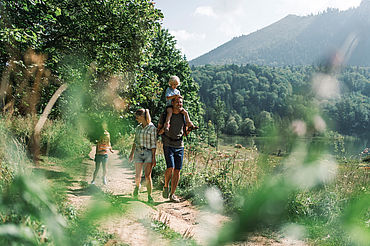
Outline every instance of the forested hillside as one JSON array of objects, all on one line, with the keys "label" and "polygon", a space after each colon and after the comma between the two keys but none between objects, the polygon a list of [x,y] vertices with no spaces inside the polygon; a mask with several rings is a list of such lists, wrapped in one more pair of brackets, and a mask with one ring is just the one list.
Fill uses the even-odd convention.
[{"label": "forested hillside", "polygon": [[346,62],[350,65],[370,66],[370,53],[366,51],[370,50],[370,38],[368,30],[370,29],[370,1],[364,0],[358,8],[341,11],[337,9],[329,9],[317,15],[301,16],[290,15],[273,24],[253,33],[234,38],[230,41],[203,55],[191,61],[191,65],[220,64],[246,64],[250,63],[264,65],[307,65],[316,64],[327,58],[332,56],[337,51],[341,52],[346,48],[351,47],[351,56]]},{"label": "forested hillside", "polygon": [[[198,67],[192,67],[193,72],[192,76],[200,85],[200,97],[205,106],[205,121],[211,121],[220,127],[224,133],[229,134],[252,135],[256,134],[260,135],[264,133],[264,126],[274,124],[278,126],[286,126],[287,121],[291,121],[296,119],[309,120],[304,118],[310,110],[310,106],[316,100],[312,91],[312,75],[321,69],[317,67],[307,66],[297,66],[275,67],[252,65],[239,66],[235,65],[213,66],[207,65]],[[370,102],[370,68],[348,67],[338,75],[340,86],[341,96],[331,99],[321,106],[322,112],[334,130],[346,135],[369,136]]]}]

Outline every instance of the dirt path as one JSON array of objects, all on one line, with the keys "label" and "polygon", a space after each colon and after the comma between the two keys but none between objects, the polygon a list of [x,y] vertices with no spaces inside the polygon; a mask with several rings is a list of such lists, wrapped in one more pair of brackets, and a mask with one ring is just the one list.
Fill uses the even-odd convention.
[{"label": "dirt path", "polygon": [[[213,236],[217,235],[217,231],[225,220],[226,222],[228,218],[222,215],[200,210],[191,205],[189,201],[182,199],[180,203],[172,203],[162,197],[162,192],[159,190],[154,190],[152,195],[155,202],[153,205],[147,203],[147,197],[146,188],[142,185],[139,194],[139,200],[134,200],[131,195],[134,188],[134,172],[127,161],[120,158],[117,150],[108,157],[108,164],[107,185],[102,185],[101,173],[101,169],[96,180],[96,186],[105,192],[111,193],[120,199],[125,202],[125,207],[127,211],[124,215],[106,218],[101,221],[101,227],[105,232],[116,234],[119,239],[123,242],[133,246],[140,245],[170,245],[170,241],[163,238],[163,236],[153,232],[149,227],[152,220],[158,220],[167,224],[172,230],[186,236],[191,237],[199,244],[204,245]],[[83,209],[88,206],[92,199],[92,195],[81,186],[82,181],[90,183],[94,167],[94,163],[93,159],[95,152],[94,148],[89,155],[92,160],[86,160],[81,164],[86,166],[86,172],[77,177],[77,182],[73,182],[68,195],[68,199],[73,206],[78,209]],[[301,242],[284,239],[278,241],[261,237],[253,237],[251,241],[243,245],[272,245],[276,246],[283,245],[305,245]]]},{"label": "dirt path", "polygon": [[[132,245],[153,245],[153,241],[157,245],[165,245],[170,243],[157,234],[159,233],[154,233],[146,226],[153,219],[166,223],[171,229],[183,235],[189,236],[196,240],[198,244],[204,244],[217,230],[220,226],[227,218],[221,215],[199,210],[194,207],[189,201],[182,199],[180,203],[172,203],[167,199],[162,198],[162,192],[159,190],[154,190],[152,195],[155,202],[153,205],[147,203],[147,197],[146,188],[142,184],[139,194],[139,200],[133,200],[131,195],[134,188],[134,170],[132,170],[126,160],[120,159],[118,151],[116,151],[108,157],[107,185],[102,185],[101,173],[101,169],[96,180],[96,186],[102,190],[117,196],[126,202],[127,213],[120,217],[108,218],[102,222],[102,229],[109,233],[114,233],[125,243]],[[68,195],[68,199],[72,205],[78,209],[83,209],[87,207],[92,199],[92,195],[80,186],[81,182],[73,182]],[[93,157],[95,152],[94,148],[90,154],[91,160],[86,160],[81,164],[86,166],[86,172],[77,177],[78,181],[85,181],[90,183],[94,167]]]}]

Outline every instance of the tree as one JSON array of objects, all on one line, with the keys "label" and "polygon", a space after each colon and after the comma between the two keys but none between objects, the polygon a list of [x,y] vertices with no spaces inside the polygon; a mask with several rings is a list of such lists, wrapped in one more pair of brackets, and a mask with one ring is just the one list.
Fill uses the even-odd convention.
[{"label": "tree", "polygon": [[[191,119],[195,124],[199,123],[200,117],[202,113],[202,106],[199,102],[199,97],[198,93],[199,89],[199,85],[194,80],[191,76],[191,71],[188,63],[185,57],[182,57],[180,50],[176,48],[176,39],[165,29],[160,29],[156,34],[151,41],[151,46],[147,62],[142,67],[145,74],[152,74],[153,80],[157,81],[157,88],[159,88],[150,100],[143,100],[139,102],[140,105],[149,109],[156,120],[158,120],[160,114],[165,108],[165,91],[168,86],[168,80],[170,76],[177,75],[180,79],[181,83],[179,89],[184,99],[184,106],[188,111],[191,117]],[[151,85],[144,87],[150,89]]]},{"label": "tree", "polygon": [[256,128],[253,120],[249,118],[245,118],[241,123],[241,125],[239,127],[239,133],[242,135],[247,136],[251,136],[255,134]]},{"label": "tree", "polygon": [[[150,46],[150,41],[160,26],[159,20],[163,17],[160,10],[154,8],[153,3],[145,0],[116,0],[98,1],[68,0],[64,1],[50,0],[41,1],[21,0],[17,1],[1,1],[0,6],[1,11],[0,20],[0,41],[2,46],[7,48],[0,49],[0,71],[4,71],[11,61],[23,63],[23,54],[30,48],[48,57],[45,67],[64,82],[70,71],[71,67],[78,66],[86,73],[90,68],[95,71],[90,78],[91,88],[93,94],[108,84],[112,75],[128,75],[121,78],[120,82],[123,83],[123,79],[129,79],[129,83],[125,83],[124,87],[134,83],[136,76],[140,71],[141,64],[148,56],[148,50]],[[20,87],[20,82],[16,80],[8,85],[16,88]],[[54,85],[49,97],[60,85]],[[127,95],[127,91],[121,90],[121,96]],[[45,99],[44,106],[49,101]]]},{"label": "tree", "polygon": [[[64,113],[69,122],[79,121],[90,122],[99,121],[103,118],[110,119],[118,118],[117,110],[121,110],[127,108],[128,101],[123,99],[129,95],[135,95],[137,86],[154,80],[153,89],[142,95],[146,99],[152,97],[157,87],[154,79],[155,75],[143,73],[142,66],[150,57],[149,51],[152,38],[160,27],[160,20],[163,16],[160,10],[154,8],[154,4],[146,0],[113,0],[99,1],[67,0],[62,2],[55,0],[21,0],[17,1],[0,1],[0,70],[2,77],[0,96],[2,108],[21,115],[31,114],[36,118],[44,109],[52,96],[62,84],[69,84],[67,94],[59,99],[60,104],[56,104],[57,109],[49,111],[56,117],[62,117],[60,105],[67,105],[72,106]],[[31,55],[39,59],[30,63],[28,57],[23,55],[30,50],[36,55]],[[84,131],[91,128],[86,124]],[[34,72],[31,77],[29,70]]]},{"label": "tree", "polygon": [[274,122],[271,113],[266,111],[261,111],[258,116],[258,118],[257,123],[258,121],[257,127],[257,131],[259,135],[264,135],[264,136],[270,133],[274,126]]},{"label": "tree", "polygon": [[223,131],[225,133],[231,135],[236,135],[238,132],[239,128],[236,120],[234,116],[230,115],[225,125],[225,127]]},{"label": "tree", "polygon": [[207,142],[209,146],[216,147],[218,142],[217,141],[217,137],[215,133],[215,128],[211,121],[208,121],[207,126]]},{"label": "tree", "polygon": [[217,140],[217,146],[218,144],[219,136],[221,132],[221,130],[225,125],[225,103],[218,97],[215,102],[215,112],[217,112],[215,119],[215,129]]}]

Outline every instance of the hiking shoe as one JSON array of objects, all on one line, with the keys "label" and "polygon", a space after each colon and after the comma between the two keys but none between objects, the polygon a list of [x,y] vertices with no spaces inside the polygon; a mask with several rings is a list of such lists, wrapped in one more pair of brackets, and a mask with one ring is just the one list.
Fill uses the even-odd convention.
[{"label": "hiking shoe", "polygon": [[154,201],[151,195],[148,195],[148,203],[154,203]]},{"label": "hiking shoe", "polygon": [[170,198],[170,201],[175,203],[179,203],[181,201],[173,194],[171,194],[169,198]]},{"label": "hiking shoe", "polygon": [[106,177],[104,177],[103,180],[103,184],[106,185],[107,183]]},{"label": "hiking shoe", "polygon": [[163,198],[166,198],[166,200],[169,196],[169,187],[163,187],[163,191],[162,194]]},{"label": "hiking shoe", "polygon": [[95,181],[94,180],[90,182],[92,183],[90,184],[95,185]]},{"label": "hiking shoe", "polygon": [[139,187],[136,186],[133,193],[133,196],[136,200],[138,197]]}]

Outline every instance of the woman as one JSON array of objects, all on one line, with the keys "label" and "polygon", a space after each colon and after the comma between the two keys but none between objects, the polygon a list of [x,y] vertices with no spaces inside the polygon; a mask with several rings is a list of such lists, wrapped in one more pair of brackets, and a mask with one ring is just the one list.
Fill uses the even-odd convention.
[{"label": "woman", "polygon": [[140,186],[140,183],[143,166],[144,166],[146,184],[147,186],[148,198],[148,202],[152,203],[153,199],[151,195],[152,191],[152,182],[151,175],[152,169],[156,164],[155,154],[156,152],[156,145],[157,137],[156,128],[152,122],[148,109],[138,109],[135,114],[136,120],[139,124],[136,129],[135,138],[129,158],[129,162],[134,161],[135,163],[135,168],[136,172],[135,179],[136,186],[133,193],[134,198],[137,199]]}]

